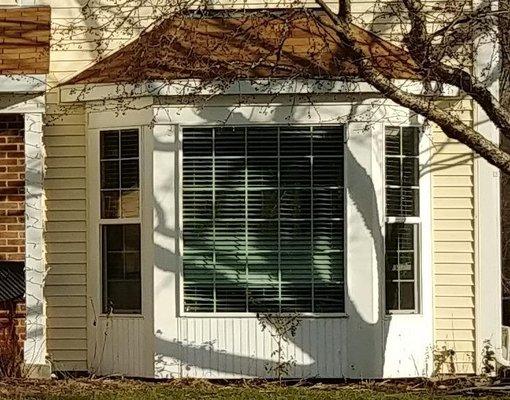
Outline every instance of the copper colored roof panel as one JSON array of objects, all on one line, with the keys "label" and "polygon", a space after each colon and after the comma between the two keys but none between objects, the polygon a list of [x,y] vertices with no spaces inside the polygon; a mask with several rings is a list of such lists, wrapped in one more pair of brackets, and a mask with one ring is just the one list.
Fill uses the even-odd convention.
[{"label": "copper colored roof panel", "polygon": [[29,74],[44,74],[49,72],[50,42],[51,8],[46,6],[39,7],[27,7],[5,8],[0,8],[0,75],[6,75]]},{"label": "copper colored roof panel", "polygon": [[[269,78],[323,78],[356,77],[357,70],[349,56],[348,47],[343,44],[331,26],[331,20],[322,12],[300,9],[274,11],[247,11],[240,13],[220,14],[204,16],[188,15],[175,16],[166,20],[150,31],[143,34],[136,40],[74,77],[64,84],[107,83],[129,83],[159,80],[192,79],[206,80],[219,78],[232,79]],[[367,31],[353,25],[353,30],[367,57],[371,57],[382,72],[389,77],[406,79],[418,77],[415,66],[407,52]]]}]

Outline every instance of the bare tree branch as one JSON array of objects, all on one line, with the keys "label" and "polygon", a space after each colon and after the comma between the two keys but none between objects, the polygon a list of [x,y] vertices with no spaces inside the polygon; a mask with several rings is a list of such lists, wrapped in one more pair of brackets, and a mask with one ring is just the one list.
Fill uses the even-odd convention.
[{"label": "bare tree branch", "polygon": [[500,129],[502,134],[510,138],[510,112],[501,106],[490,90],[471,74],[460,68],[447,65],[436,58],[433,49],[432,38],[428,35],[425,18],[424,7],[421,0],[402,0],[405,6],[411,23],[411,30],[405,35],[405,41],[411,54],[421,68],[423,75],[430,79],[454,86],[465,92],[477,102],[484,110],[493,123]]},{"label": "bare tree branch", "polygon": [[[374,65],[370,57],[366,56],[356,43],[349,24],[336,15],[323,0],[316,0],[322,9],[327,12],[334,23],[332,27],[339,35],[341,39],[349,43],[352,53],[352,57],[358,68],[361,77],[376,88],[386,97],[436,123],[448,137],[455,139],[469,147],[489,162],[510,175],[510,154],[505,152],[474,129],[464,123],[454,115],[439,108],[435,102],[422,96],[411,94],[398,87],[388,78],[383,75]],[[422,24],[417,18],[416,22],[418,26]]]}]

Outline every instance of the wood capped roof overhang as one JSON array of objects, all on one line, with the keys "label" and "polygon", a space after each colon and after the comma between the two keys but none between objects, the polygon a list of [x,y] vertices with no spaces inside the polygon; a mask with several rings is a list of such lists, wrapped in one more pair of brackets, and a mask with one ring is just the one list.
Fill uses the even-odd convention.
[{"label": "wood capped roof overhang", "polygon": [[51,8],[48,6],[39,6],[37,7],[26,7],[0,8],[0,75],[18,76],[23,75],[39,75],[49,73],[50,48]]},{"label": "wood capped roof overhang", "polygon": [[[357,69],[349,55],[348,49],[331,27],[331,20],[326,14],[317,10],[303,9],[249,11],[209,14],[184,14],[167,19],[129,44],[70,79],[61,85],[90,84],[138,83],[152,81],[162,81],[167,82],[186,79],[203,80],[231,80],[269,78],[327,79],[358,77]],[[418,74],[416,66],[407,52],[401,48],[363,29],[352,25],[357,41],[383,74],[393,79],[418,79]]]}]

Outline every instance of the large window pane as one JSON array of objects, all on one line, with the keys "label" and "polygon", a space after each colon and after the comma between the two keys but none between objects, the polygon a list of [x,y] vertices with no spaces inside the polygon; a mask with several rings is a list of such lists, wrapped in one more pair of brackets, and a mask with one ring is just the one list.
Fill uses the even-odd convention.
[{"label": "large window pane", "polygon": [[343,180],[343,151],[344,137],[342,128],[298,127],[239,127],[215,129],[185,129],[183,141],[184,293],[185,312],[340,312],[344,311]]}]

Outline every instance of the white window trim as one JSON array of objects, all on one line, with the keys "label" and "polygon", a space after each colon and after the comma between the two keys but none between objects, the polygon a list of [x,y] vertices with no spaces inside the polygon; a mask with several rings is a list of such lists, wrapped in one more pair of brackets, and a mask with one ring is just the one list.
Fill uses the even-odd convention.
[{"label": "white window trim", "polygon": [[[344,188],[343,193],[344,219],[344,249],[343,253],[344,281],[344,308],[346,307],[347,299],[347,248],[346,244],[347,220],[347,205],[346,174],[345,157],[346,143],[348,132],[348,123],[322,123],[318,124],[309,122],[302,122],[289,124],[285,124],[280,122],[273,123],[229,124],[223,124],[219,123],[215,124],[180,124],[176,126],[176,132],[178,132],[178,141],[180,150],[176,163],[177,183],[176,188],[179,198],[179,226],[183,228],[183,154],[182,150],[183,136],[183,130],[187,128],[199,127],[203,128],[234,127],[295,126],[300,126],[304,127],[313,126],[320,126],[337,127],[341,126],[344,130],[344,154],[343,159],[344,163],[343,167]],[[270,313],[258,312],[189,312],[185,311],[184,300],[184,278],[183,255],[184,248],[181,228],[181,234],[179,250],[179,266],[178,264],[179,276],[178,288],[179,294],[179,303],[177,309],[177,316],[189,318],[256,318],[260,315],[267,314],[290,315],[297,315],[301,318],[349,318],[346,312],[325,313],[305,312],[291,313],[287,312],[279,313],[274,312]]]},{"label": "white window trim", "polygon": [[[422,316],[424,313],[425,303],[427,303],[424,288],[425,275],[423,274],[429,272],[432,276],[432,227],[431,223],[432,213],[432,201],[431,170],[424,174],[423,171],[430,167],[430,160],[432,139],[430,128],[421,123],[406,123],[395,124],[385,123],[383,127],[383,147],[382,145],[383,158],[382,177],[384,185],[383,196],[383,206],[384,222],[383,226],[384,240],[386,237],[386,223],[404,223],[418,226],[417,251],[416,257],[418,265],[415,266],[415,297],[416,304],[414,310],[387,310],[386,305],[386,285],[385,278],[382,284],[382,309],[384,310],[385,318],[389,318],[400,315],[409,316]],[[392,217],[386,216],[386,172],[385,153],[386,127],[412,127],[420,129],[419,152],[419,217]],[[424,267],[430,264],[430,271]],[[384,254],[386,254],[386,248],[384,248]],[[386,273],[385,265],[384,267],[384,273]]]}]

